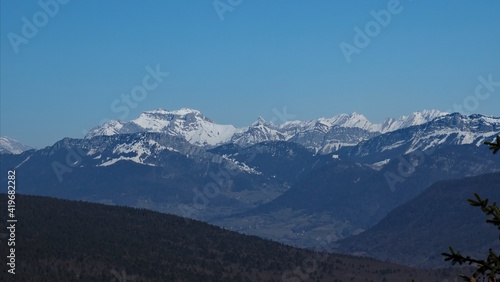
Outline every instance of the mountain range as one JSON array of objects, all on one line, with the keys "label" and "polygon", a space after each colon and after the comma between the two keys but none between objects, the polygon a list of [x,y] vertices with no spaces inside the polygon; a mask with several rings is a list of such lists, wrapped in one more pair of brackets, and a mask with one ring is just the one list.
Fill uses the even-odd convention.
[{"label": "mountain range", "polygon": [[112,120],[90,130],[85,137],[90,138],[97,136],[143,132],[161,132],[176,136],[181,136],[192,144],[207,148],[228,143],[234,143],[244,147],[266,141],[292,141],[316,152],[329,153],[345,146],[351,146],[376,135],[415,125],[419,125],[446,114],[435,110],[426,110],[396,119],[389,118],[382,123],[376,124],[369,121],[365,116],[355,113],[337,115],[331,118],[320,118],[308,121],[289,121],[277,126],[259,117],[257,121],[248,127],[238,128],[231,125],[221,125],[214,122],[195,109],[184,109],[169,111],[160,109],[143,113],[136,119],[126,122]]},{"label": "mountain range", "polygon": [[493,139],[500,131],[499,118],[484,116],[479,114],[466,116],[455,113],[438,117],[429,122],[386,133],[361,142],[354,147],[344,148],[338,154],[347,158],[358,161],[367,162],[382,162],[391,159],[393,156],[407,154],[414,152],[424,152],[436,148],[448,145],[460,145],[471,144],[477,146],[481,145],[483,141]]},{"label": "mountain range", "polygon": [[[369,234],[398,208],[425,194],[434,183],[500,171],[500,159],[480,146],[485,140],[490,141],[500,132],[500,118],[476,114],[467,116],[456,113],[448,114],[433,110],[419,112],[397,119],[389,119],[379,124],[370,123],[364,116],[355,113],[307,121],[291,121],[275,125],[260,118],[253,124],[244,128],[216,124],[196,110],[183,109],[175,111],[160,110],[145,112],[130,122],[111,121],[92,129],[84,139],[65,138],[43,149],[11,152],[2,154],[0,181],[6,182],[7,169],[16,169],[21,179],[18,189],[20,193],[143,208],[198,219],[232,230],[278,241],[300,247],[315,248],[320,240],[343,242],[356,235]],[[384,255],[368,248],[352,248],[344,243],[337,248],[332,245],[331,250],[374,256],[385,259]],[[398,262],[429,267],[437,265],[436,260],[429,259],[429,263],[416,262],[394,255]],[[404,220],[399,220],[395,231],[404,229]],[[423,212],[416,217],[429,217]]]}]

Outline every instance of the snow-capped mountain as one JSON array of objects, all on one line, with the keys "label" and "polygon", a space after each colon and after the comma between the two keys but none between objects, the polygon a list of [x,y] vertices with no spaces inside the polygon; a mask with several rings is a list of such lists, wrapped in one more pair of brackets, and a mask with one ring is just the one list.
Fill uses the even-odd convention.
[{"label": "snow-capped mountain", "polygon": [[394,131],[399,129],[422,124],[432,120],[438,117],[448,114],[449,113],[442,112],[435,110],[424,110],[420,112],[415,112],[408,116],[403,116],[397,119],[389,118],[380,124],[375,124],[372,126],[372,130],[377,131],[383,133]]},{"label": "snow-capped mountain", "polygon": [[266,141],[285,141],[289,139],[289,136],[278,127],[270,122],[266,122],[262,117],[259,117],[257,121],[247,128],[241,130],[233,135],[231,139],[231,143],[232,143],[245,147]]},{"label": "snow-capped mountain", "polygon": [[491,141],[496,135],[500,134],[500,117],[491,117],[478,114],[467,116],[456,113],[447,115],[440,116],[429,122],[418,125],[403,128],[383,134],[362,142],[355,146],[350,148],[345,148],[339,151],[340,155],[353,159],[362,160],[365,162],[379,162],[417,151],[425,152],[429,150],[448,145],[462,145],[471,144],[479,146],[485,141]]},{"label": "snow-capped mountain", "polygon": [[350,114],[341,114],[328,118],[320,118],[308,121],[293,121],[287,122],[281,125],[280,128],[286,131],[299,129],[302,131],[313,131],[322,128],[325,133],[330,129],[335,126],[347,128],[357,128],[372,132],[384,133],[393,131],[410,126],[422,124],[432,120],[437,117],[448,114],[448,113],[435,110],[424,110],[419,112],[415,112],[408,116],[403,116],[397,119],[392,118],[388,118],[384,121],[380,123],[372,123],[363,115],[355,112]]},{"label": "snow-capped mountain", "polygon": [[90,138],[101,135],[110,135],[143,132],[162,132],[175,136],[180,136],[192,144],[206,148],[210,148],[222,144],[233,143],[244,147],[267,141],[290,141],[301,145],[316,153],[328,154],[346,146],[354,146],[361,142],[383,133],[391,132],[398,129],[421,124],[446,114],[435,110],[416,112],[409,116],[404,116],[397,119],[390,118],[381,123],[372,123],[364,115],[356,113],[348,114],[341,114],[328,118],[320,118],[308,121],[290,121],[278,126],[266,121],[260,117],[257,121],[250,126],[238,129],[231,125],[221,125],[215,123],[196,110],[188,109],[182,109],[173,111],[160,110],[143,112],[137,119],[126,122],[117,121],[113,120],[93,129],[85,137]]},{"label": "snow-capped mountain", "polygon": [[92,129],[86,134],[85,138],[91,138],[95,136],[109,136],[118,134],[123,133],[122,130],[124,123],[120,121],[112,120]]},{"label": "snow-capped mountain", "polygon": [[336,151],[345,146],[354,146],[362,141],[367,140],[377,135],[408,127],[425,123],[445,114],[436,110],[425,110],[421,112],[415,112],[408,116],[403,116],[397,119],[389,118],[381,123],[371,123],[364,115],[356,113],[337,115],[331,118],[321,118],[305,122],[297,121],[286,122],[279,127],[284,131],[291,141],[302,145],[311,150],[325,154]]},{"label": "snow-capped mountain", "polygon": [[173,111],[168,111],[160,109],[153,111],[148,111],[141,114],[138,118],[126,123],[112,120],[104,124],[89,131],[85,138],[90,138],[101,135],[108,135],[143,132],[162,132],[167,133],[173,136],[181,136],[192,144],[200,146],[214,146],[228,142],[237,130],[234,126],[216,124],[196,110],[182,108],[184,109]]},{"label": "snow-capped mountain", "polygon": [[335,126],[349,128],[357,128],[369,131],[373,131],[372,130],[373,125],[364,115],[353,112],[355,113],[349,114],[341,114],[334,116],[330,118],[321,118],[315,119],[308,121],[292,121],[286,122],[280,125],[280,129],[290,132],[293,134],[296,132],[313,131],[319,131],[324,133],[328,132],[331,128]]},{"label": "snow-capped mountain", "polygon": [[11,154],[20,154],[25,151],[32,149],[32,148],[23,144],[18,141],[5,136],[1,137],[0,138],[0,154],[10,153]]},{"label": "snow-capped mountain", "polygon": [[335,151],[344,146],[354,146],[360,142],[378,134],[370,130],[373,125],[365,116],[355,113],[351,114],[343,114],[337,115],[331,118],[321,118],[308,121],[293,121],[282,124],[280,128],[288,137],[289,141],[297,143],[307,148],[312,151],[326,154]]}]

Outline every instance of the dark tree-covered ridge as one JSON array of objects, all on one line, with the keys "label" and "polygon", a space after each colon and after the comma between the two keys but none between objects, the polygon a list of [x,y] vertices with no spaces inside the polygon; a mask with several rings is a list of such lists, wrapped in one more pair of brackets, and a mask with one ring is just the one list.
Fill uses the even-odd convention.
[{"label": "dark tree-covered ridge", "polygon": [[[321,253],[295,248],[253,236],[244,235],[204,223],[175,216],[146,210],[35,196],[16,195],[16,216],[18,220],[16,231],[16,276],[11,275],[4,271],[0,274],[0,281],[284,281],[412,281],[443,281],[457,274],[442,270],[420,270],[366,258]],[[2,236],[0,249],[4,262],[7,245]],[[0,193],[0,201],[5,204],[7,196]],[[2,224],[6,222],[5,213],[1,212]]]}]

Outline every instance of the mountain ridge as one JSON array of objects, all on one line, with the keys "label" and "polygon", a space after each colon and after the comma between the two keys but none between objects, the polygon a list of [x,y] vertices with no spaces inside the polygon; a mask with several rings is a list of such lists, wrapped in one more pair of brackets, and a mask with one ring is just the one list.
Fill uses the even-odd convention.
[{"label": "mountain ridge", "polygon": [[209,148],[228,143],[235,143],[241,146],[247,146],[266,141],[290,141],[298,143],[313,151],[325,154],[335,151],[344,146],[353,146],[374,136],[407,127],[424,123],[447,113],[434,110],[425,110],[395,119],[390,117],[381,123],[372,123],[363,115],[355,112],[350,114],[339,114],[329,118],[319,118],[307,121],[287,121],[280,125],[275,125],[271,122],[266,122],[262,117],[258,117],[257,121],[246,127],[238,128],[232,125],[225,125],[217,124],[197,110],[184,108],[179,110],[169,111],[161,109],[143,112],[139,117],[128,122],[112,120],[93,128],[86,134],[85,138],[90,138],[101,135],[108,135],[143,132],[165,132],[169,134],[181,136],[194,145]]},{"label": "mountain ridge", "polygon": [[404,154],[424,152],[446,145],[461,145],[472,144],[479,147],[484,141],[488,141],[500,133],[500,117],[493,117],[476,114],[467,116],[456,113],[446,115],[437,117],[430,122],[425,123],[400,129],[376,136],[368,140],[364,140],[354,146],[347,148],[341,148],[337,153],[341,156],[366,163],[374,163],[384,161]]}]

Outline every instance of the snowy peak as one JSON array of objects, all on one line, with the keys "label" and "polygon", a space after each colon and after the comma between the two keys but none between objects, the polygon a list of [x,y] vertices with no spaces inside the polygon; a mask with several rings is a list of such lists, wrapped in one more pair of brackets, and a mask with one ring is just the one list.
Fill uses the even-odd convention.
[{"label": "snowy peak", "polygon": [[188,115],[197,115],[202,116],[201,112],[197,110],[188,108],[182,108],[178,110],[168,111],[160,108],[154,111],[149,111],[149,113],[153,113],[169,115],[185,116]]},{"label": "snowy peak", "polygon": [[117,134],[119,134],[121,129],[122,129],[124,124],[122,122],[114,120],[112,120],[102,124],[102,125],[91,130],[86,134],[85,138],[90,138],[96,136],[100,136],[104,135],[105,136],[109,136]]},{"label": "snowy peak", "polygon": [[182,109],[173,111],[168,111],[161,109],[150,111],[143,112],[138,118],[132,121],[133,122],[141,127],[149,129],[153,131],[161,131],[164,127],[169,125],[171,121],[185,121],[191,123],[199,121],[213,122],[203,115],[199,111],[185,108]]},{"label": "snowy peak", "polygon": [[366,130],[370,130],[373,124],[363,115],[354,112],[350,114],[341,114],[334,116],[330,118],[320,118],[308,121],[291,121],[283,123],[280,128],[285,130],[289,130],[297,128],[301,128],[301,130],[317,130],[323,128],[330,128],[334,126],[345,127],[354,127]]},{"label": "snowy peak", "polygon": [[202,115],[199,111],[188,109],[183,109],[175,111],[168,111],[161,109],[156,110],[143,112],[137,119],[130,121],[133,123],[147,131],[154,132],[161,132],[176,125],[185,126],[190,124],[193,125],[200,122],[207,122],[212,123],[212,121]]},{"label": "snowy peak", "polygon": [[330,153],[346,146],[355,146],[360,142],[381,134],[416,125],[422,124],[430,121],[435,118],[447,114],[435,110],[427,111],[425,110],[421,112],[416,112],[409,116],[404,116],[397,119],[390,118],[382,123],[375,124],[369,121],[364,115],[354,112],[350,114],[341,114],[328,118],[321,118],[303,122],[299,121],[293,121],[282,124],[279,128],[283,130],[290,139],[289,140],[300,144],[311,150],[325,154]]},{"label": "snowy peak", "polygon": [[231,138],[231,142],[239,145],[244,147],[266,141],[284,141],[288,139],[286,135],[282,130],[275,126],[270,122],[266,122],[260,115],[256,122],[254,122],[249,128],[242,129],[235,133],[233,137]]},{"label": "snowy peak", "polygon": [[[265,126],[267,125],[266,121],[260,116],[259,116],[256,122],[255,122],[251,125],[252,127]],[[269,125],[272,125],[270,122]]]},{"label": "snowy peak", "polygon": [[175,136],[182,136],[192,144],[200,146],[215,146],[229,141],[236,131],[235,127],[231,125],[222,125],[216,124],[196,110],[184,108],[179,110],[169,111],[161,109],[143,112],[138,118],[126,123],[118,121],[111,121],[91,130],[85,137],[90,138],[101,135],[108,135],[143,132],[163,132]]},{"label": "snowy peak", "polygon": [[20,154],[25,151],[32,149],[32,148],[23,144],[18,141],[8,137],[4,136],[0,138],[0,154]]},{"label": "snowy peak", "polygon": [[449,114],[445,112],[441,112],[437,110],[424,110],[422,111],[413,113],[409,116],[403,116],[397,119],[389,118],[381,124],[376,125],[380,127],[376,131],[383,133],[394,131],[399,129],[417,125],[423,124],[441,116]]},{"label": "snowy peak", "polygon": [[373,131],[372,129],[373,125],[364,115],[353,112],[355,113],[347,114],[342,114],[335,116],[329,120],[333,126],[334,125],[344,127],[352,127]]}]

